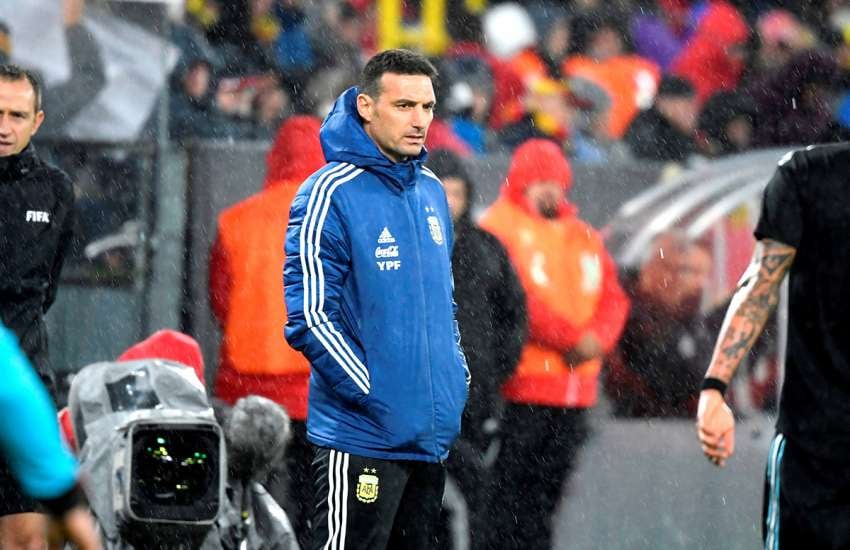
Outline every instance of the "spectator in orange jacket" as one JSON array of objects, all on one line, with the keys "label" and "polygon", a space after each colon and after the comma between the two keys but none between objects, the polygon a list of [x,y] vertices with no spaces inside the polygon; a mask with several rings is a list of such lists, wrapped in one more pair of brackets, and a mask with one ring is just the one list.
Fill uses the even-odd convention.
[{"label": "spectator in orange jacket", "polygon": [[614,347],[623,328],[630,305],[618,281],[616,267],[597,231],[578,218],[576,209],[565,199],[572,180],[570,165],[557,146],[547,139],[530,139],[516,150],[499,198],[482,217],[481,226],[496,236],[505,246],[524,287],[528,302],[529,334],[516,370],[501,390],[507,403],[503,419],[503,438],[501,452],[495,464],[488,512],[492,527],[487,548],[534,550],[551,548],[551,518],[560,497],[562,485],[573,469],[576,455],[587,435],[586,410],[596,404],[601,358]]},{"label": "spectator in orange jacket", "polygon": [[620,19],[612,14],[598,12],[576,18],[573,24],[576,53],[565,60],[562,65],[563,75],[567,78],[581,78],[594,83],[603,89],[611,99],[611,106],[608,112],[606,125],[609,137],[616,140],[623,137],[629,125],[638,113],[650,106],[661,77],[660,68],[653,62],[629,51],[625,31],[621,28]]},{"label": "spectator in orange jacket", "polygon": [[218,218],[218,233],[210,257],[210,296],[212,308],[223,329],[219,364],[214,383],[214,394],[229,404],[248,394],[262,395],[282,405],[292,419],[293,435],[287,455],[287,468],[290,490],[284,505],[297,535],[303,540],[312,484],[308,481],[312,452],[306,440],[307,399],[310,367],[303,355],[291,349],[284,338],[283,331],[287,316],[283,295],[282,267],[284,262],[284,239],[289,220],[289,206],[301,182],[325,163],[318,136],[320,120],[306,116],[294,116],[283,123],[267,156],[267,175],[261,192],[223,211]]}]

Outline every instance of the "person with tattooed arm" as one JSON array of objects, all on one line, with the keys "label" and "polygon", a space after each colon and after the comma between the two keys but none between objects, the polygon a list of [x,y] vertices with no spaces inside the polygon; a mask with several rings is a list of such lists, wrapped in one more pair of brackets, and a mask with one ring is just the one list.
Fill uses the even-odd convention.
[{"label": "person with tattooed arm", "polygon": [[811,147],[785,155],[765,190],[760,218],[754,232],[758,241],[750,268],[745,273],[729,307],[700,394],[697,416],[698,437],[706,458],[722,467],[735,451],[735,419],[723,396],[726,386],[764,328],[771,311],[779,301],[780,284],[789,273],[789,314],[785,374],[775,435],[770,448],[766,471],[763,516],[763,536],[766,548],[850,548],[850,522],[845,521],[850,507],[850,291],[850,182],[850,143]]}]

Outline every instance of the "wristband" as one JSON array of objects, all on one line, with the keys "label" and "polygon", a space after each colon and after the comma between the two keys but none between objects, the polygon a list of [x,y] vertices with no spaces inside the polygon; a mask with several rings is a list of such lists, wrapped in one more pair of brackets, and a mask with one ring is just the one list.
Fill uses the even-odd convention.
[{"label": "wristband", "polygon": [[719,391],[722,396],[725,395],[726,390],[728,385],[720,379],[712,377],[707,377],[702,380],[700,387],[700,391],[704,390],[711,389]]}]

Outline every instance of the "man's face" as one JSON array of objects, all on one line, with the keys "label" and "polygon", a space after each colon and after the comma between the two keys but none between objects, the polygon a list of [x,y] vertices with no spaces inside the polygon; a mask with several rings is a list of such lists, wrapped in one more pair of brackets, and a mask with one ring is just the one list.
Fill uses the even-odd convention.
[{"label": "man's face", "polygon": [[205,64],[199,63],[188,70],[185,76],[184,85],[185,93],[190,97],[196,99],[202,99],[208,93],[211,77],[210,67]]},{"label": "man's face", "polygon": [[435,96],[431,79],[425,75],[404,75],[392,73],[384,73],[381,78],[379,93],[377,99],[362,93],[357,97],[358,112],[364,122],[364,129],[386,156],[395,162],[419,155],[423,147],[428,128],[434,115]]},{"label": "man's face", "polygon": [[695,97],[687,96],[665,96],[658,98],[657,103],[658,110],[681,132],[687,134],[691,133],[696,129],[698,117],[698,109]]},{"label": "man's face", "polygon": [[458,220],[467,209],[468,198],[467,197],[467,187],[464,181],[456,177],[446,177],[442,179],[452,220],[456,223]]},{"label": "man's face", "polygon": [[21,152],[27,145],[32,137],[37,131],[44,117],[43,111],[35,111],[35,93],[29,81],[25,79],[14,81],[0,80],[0,157],[12,156]]},{"label": "man's face", "polygon": [[526,188],[525,195],[527,200],[532,209],[544,218],[555,219],[558,215],[561,203],[564,199],[563,191],[560,184],[556,182],[546,181],[539,181],[533,183]]},{"label": "man's face", "polygon": [[688,319],[698,313],[704,293],[710,282],[713,266],[713,259],[710,252],[703,247],[693,244],[674,244],[662,238],[652,249],[663,250],[663,256],[659,251],[641,270],[641,287],[644,293],[663,309],[676,318]]},{"label": "man's face", "polygon": [[604,61],[623,54],[623,40],[619,33],[613,28],[604,27],[595,32],[591,38],[588,50],[589,56],[599,61]]}]

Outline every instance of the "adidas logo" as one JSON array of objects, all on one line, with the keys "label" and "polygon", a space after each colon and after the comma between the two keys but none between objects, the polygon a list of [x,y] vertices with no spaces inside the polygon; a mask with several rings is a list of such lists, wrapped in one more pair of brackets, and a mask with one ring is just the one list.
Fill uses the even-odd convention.
[{"label": "adidas logo", "polygon": [[390,232],[387,227],[384,227],[378,238],[378,243],[381,244],[395,243],[396,241]]}]

